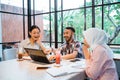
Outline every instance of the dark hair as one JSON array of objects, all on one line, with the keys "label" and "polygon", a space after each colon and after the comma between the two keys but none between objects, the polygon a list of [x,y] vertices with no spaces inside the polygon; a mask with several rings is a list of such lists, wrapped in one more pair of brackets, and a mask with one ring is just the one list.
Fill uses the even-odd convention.
[{"label": "dark hair", "polygon": [[69,29],[73,32],[75,33],[75,29],[72,27],[67,27],[64,29]]},{"label": "dark hair", "polygon": [[[40,32],[40,28],[36,25],[32,25],[29,30],[29,32],[32,32],[33,29],[38,29]],[[31,38],[31,36],[32,35],[28,34],[28,37]]]}]

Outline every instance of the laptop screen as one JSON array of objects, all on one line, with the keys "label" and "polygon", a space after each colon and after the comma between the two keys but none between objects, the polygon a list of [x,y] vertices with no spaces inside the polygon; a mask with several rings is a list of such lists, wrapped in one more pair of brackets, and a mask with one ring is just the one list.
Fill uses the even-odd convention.
[{"label": "laptop screen", "polygon": [[27,53],[28,53],[32,60],[45,63],[51,63],[46,56],[46,54],[41,50],[28,48],[24,48]]}]

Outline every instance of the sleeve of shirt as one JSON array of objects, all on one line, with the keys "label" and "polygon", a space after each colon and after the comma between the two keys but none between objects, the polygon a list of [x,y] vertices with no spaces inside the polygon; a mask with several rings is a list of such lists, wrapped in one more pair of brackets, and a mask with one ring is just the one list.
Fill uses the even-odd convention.
[{"label": "sleeve of shirt", "polygon": [[65,44],[62,44],[59,48],[61,55],[62,53],[62,56],[65,51]]},{"label": "sleeve of shirt", "polygon": [[74,49],[74,51],[77,51],[78,53],[77,57],[79,58],[83,57],[84,59],[82,48],[82,46],[80,42],[76,42]]},{"label": "sleeve of shirt", "polygon": [[106,55],[105,51],[100,48],[98,48],[92,53],[91,58],[91,59],[86,61],[86,65],[87,65],[85,70],[87,75],[87,76],[95,80],[98,76],[99,78],[100,73],[101,74],[103,70],[103,66],[106,61],[107,60],[105,56],[106,56],[105,53]]}]

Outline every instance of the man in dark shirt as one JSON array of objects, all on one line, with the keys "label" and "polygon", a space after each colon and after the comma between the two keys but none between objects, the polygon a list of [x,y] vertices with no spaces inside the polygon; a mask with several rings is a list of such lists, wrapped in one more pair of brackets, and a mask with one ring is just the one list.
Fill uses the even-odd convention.
[{"label": "man in dark shirt", "polygon": [[[64,59],[69,59],[80,58],[84,58],[81,44],[80,42],[74,40],[74,36],[75,30],[73,27],[66,27],[64,31],[64,34],[63,34],[65,41],[65,43],[60,46],[59,49],[61,54],[61,58]],[[55,56],[51,56],[50,59],[50,60],[55,58]]]}]

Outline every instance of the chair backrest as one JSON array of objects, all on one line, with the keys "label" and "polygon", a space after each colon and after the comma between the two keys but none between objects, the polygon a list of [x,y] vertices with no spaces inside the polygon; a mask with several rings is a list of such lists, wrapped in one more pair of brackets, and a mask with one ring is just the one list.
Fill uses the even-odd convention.
[{"label": "chair backrest", "polygon": [[16,58],[17,52],[18,49],[16,48],[12,48],[8,49],[5,49],[3,53],[3,57],[4,55],[3,60],[7,60],[14,59]]},{"label": "chair backrest", "polygon": [[120,80],[120,68],[119,70],[120,66],[120,60],[114,60],[116,65],[118,76]]}]

